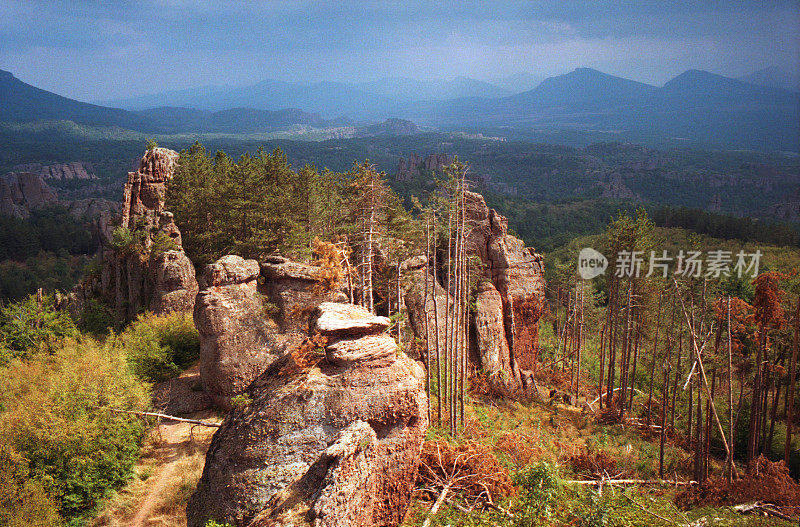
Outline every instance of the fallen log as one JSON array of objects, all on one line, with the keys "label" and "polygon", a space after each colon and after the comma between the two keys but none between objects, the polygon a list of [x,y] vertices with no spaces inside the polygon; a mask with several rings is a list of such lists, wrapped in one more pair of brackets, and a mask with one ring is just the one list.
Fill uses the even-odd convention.
[{"label": "fallen log", "polygon": [[757,512],[761,512],[765,514],[789,521],[794,519],[790,516],[785,514],[778,510],[778,506],[760,501],[757,501],[752,503],[736,505],[731,507],[733,511],[742,514]]},{"label": "fallen log", "polygon": [[421,527],[430,527],[431,518],[436,515],[443,502],[444,502],[449,491],[452,485],[452,481],[448,481],[442,490],[439,496],[432,507],[427,517],[423,523]]},{"label": "fallen log", "polygon": [[202,426],[221,428],[221,424],[210,421],[182,418],[165,414],[150,412],[133,411],[111,408],[101,408],[106,410],[118,413],[123,413],[149,417],[155,417],[180,422],[184,422]]},{"label": "fallen log", "polygon": [[687,481],[668,480],[656,479],[651,480],[635,479],[598,479],[596,480],[565,480],[562,482],[566,484],[589,485],[601,485],[605,484],[620,485],[653,485],[676,486],[685,486],[698,484],[698,482],[693,480]]}]

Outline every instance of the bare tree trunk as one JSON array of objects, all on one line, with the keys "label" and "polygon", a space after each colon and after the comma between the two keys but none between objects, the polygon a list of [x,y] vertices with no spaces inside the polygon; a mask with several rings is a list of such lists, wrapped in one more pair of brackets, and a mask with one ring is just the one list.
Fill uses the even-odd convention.
[{"label": "bare tree trunk", "polygon": [[631,278],[628,279],[628,290],[626,312],[625,332],[623,338],[623,346],[620,364],[621,380],[620,378],[619,419],[623,419],[626,406],[628,381],[628,369],[631,351],[631,330],[632,302],[633,294],[632,296],[633,283]]},{"label": "bare tree trunk", "polygon": [[759,340],[757,350],[757,355],[755,365],[756,370],[754,379],[752,400],[750,412],[748,440],[748,453],[747,455],[748,465],[752,468],[759,451],[758,444],[759,435],[758,433],[760,421],[758,415],[761,405],[761,391],[762,369],[761,365],[763,353],[763,348],[765,345],[767,329],[763,325],[759,332]]},{"label": "bare tree trunk", "polygon": [[[770,415],[770,425],[767,443],[769,445],[768,454],[771,453],[773,444],[777,409],[780,399],[781,385],[780,378],[776,377],[775,384],[775,391],[773,397],[773,403]],[[783,366],[785,362],[785,357],[781,356],[781,366]]]},{"label": "bare tree trunk", "polygon": [[429,285],[430,281],[428,267],[431,261],[430,254],[430,220],[426,217],[426,246],[424,274],[424,290],[423,313],[424,319],[426,340],[425,349],[426,379],[426,391],[428,398],[427,410],[428,422],[431,423],[431,403],[430,399],[431,395],[431,344],[430,325],[428,313]]},{"label": "bare tree trunk", "polygon": [[792,438],[792,430],[794,419],[794,398],[797,368],[798,341],[800,330],[800,297],[798,301],[795,318],[795,328],[792,346],[792,355],[790,365],[790,377],[787,395],[786,422],[786,436],[784,448],[784,459],[788,467],[790,457]]},{"label": "bare tree trunk", "polygon": [[[671,421],[670,428],[674,433],[675,427],[676,399],[677,395],[678,381],[679,377],[682,373],[681,367],[684,320],[681,316],[681,321],[678,338],[678,353],[676,367],[676,373],[673,381],[672,394],[672,400]],[[677,294],[681,294],[678,291]]]},{"label": "bare tree trunk", "polygon": [[[732,342],[730,312],[730,294],[727,299],[727,329],[728,351],[728,392],[729,414],[729,437],[730,451],[726,457],[726,476],[729,484],[732,479],[732,472],[734,445],[734,431],[733,408],[732,365]],[[800,309],[800,301],[798,305]]]},{"label": "bare tree trunk", "polygon": [[697,481],[702,481],[702,467],[703,453],[704,449],[702,415],[702,393],[698,387],[697,394],[697,398],[696,403],[697,407],[696,412],[696,425],[694,447],[695,447],[694,452],[695,456],[694,461],[694,479]]},{"label": "bare tree trunk", "polygon": [[610,408],[614,406],[614,382],[616,362],[616,342],[618,334],[619,304],[619,282],[612,278],[612,284],[616,283],[616,287],[614,287],[614,293],[612,305],[612,319],[609,344],[610,345],[608,361],[607,392],[607,397],[606,406]]},{"label": "bare tree trunk", "polygon": [[651,361],[650,380],[648,396],[647,413],[646,423],[649,427],[651,420],[651,414],[653,390],[655,375],[655,367],[657,359],[658,338],[659,334],[661,315],[663,297],[663,293],[659,292],[659,297],[656,328],[654,340],[654,344]]},{"label": "bare tree trunk", "polygon": [[664,464],[664,451],[666,436],[666,421],[667,411],[669,404],[669,381],[671,370],[671,355],[673,344],[673,335],[675,319],[675,293],[673,293],[672,314],[669,333],[667,339],[667,354],[665,364],[663,367],[664,372],[663,377],[661,420],[659,455],[659,474],[663,480]]},{"label": "bare tree trunk", "polygon": [[442,419],[442,393],[443,389],[442,378],[442,361],[440,341],[440,334],[438,310],[438,299],[436,295],[436,288],[438,284],[437,271],[437,257],[436,234],[436,214],[434,210],[432,219],[433,231],[432,256],[433,286],[434,331],[436,354],[437,382],[437,423],[441,425]]},{"label": "bare tree trunk", "polygon": [[629,408],[631,412],[633,408],[633,399],[635,392],[635,377],[636,375],[640,341],[642,324],[642,316],[640,312],[638,316],[638,321],[636,328],[634,343],[633,362],[630,381],[630,387]]}]

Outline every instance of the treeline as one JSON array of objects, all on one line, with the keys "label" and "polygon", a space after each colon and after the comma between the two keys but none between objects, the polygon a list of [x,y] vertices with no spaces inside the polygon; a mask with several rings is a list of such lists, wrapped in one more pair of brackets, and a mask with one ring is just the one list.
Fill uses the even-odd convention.
[{"label": "treeline", "polygon": [[699,209],[685,208],[660,207],[652,211],[652,218],[659,227],[677,227],[723,239],[737,239],[781,246],[796,246],[800,244],[800,236],[797,230],[785,224],[758,220],[747,217],[737,217],[704,211]]},{"label": "treeline", "polygon": [[0,260],[9,260],[24,261],[30,257],[38,255],[41,251],[79,255],[93,254],[98,249],[98,242],[85,222],[76,219],[61,205],[51,205],[32,210],[29,218],[23,219],[10,216],[0,215]]},{"label": "treeline", "polygon": [[316,239],[337,242],[346,245],[360,246],[364,238],[364,195],[381,196],[378,201],[369,204],[381,210],[374,216],[373,235],[387,251],[392,239],[408,238],[410,217],[397,196],[386,184],[385,175],[378,173],[369,162],[354,166],[349,172],[338,173],[327,170],[319,171],[309,164],[296,171],[288,162],[285,154],[279,149],[270,152],[260,149],[253,155],[245,154],[235,160],[220,150],[211,157],[199,143],[182,152],[178,168],[168,189],[166,208],[174,213],[176,222],[182,232],[184,250],[197,266],[211,262],[226,254],[259,259],[274,253],[300,259],[309,259]]}]

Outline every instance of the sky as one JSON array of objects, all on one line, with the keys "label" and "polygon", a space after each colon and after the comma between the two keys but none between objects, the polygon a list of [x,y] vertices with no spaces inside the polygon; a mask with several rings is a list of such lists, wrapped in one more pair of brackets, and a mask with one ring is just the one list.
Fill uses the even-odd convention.
[{"label": "sky", "polygon": [[506,2],[500,0],[429,2],[411,0],[384,2],[334,0],[249,2],[221,0],[102,0],[90,1],[0,0],[0,67],[28,83],[78,100],[105,100],[207,85],[247,85],[266,79],[311,83],[325,80],[355,82],[398,76],[427,80],[463,76],[490,81],[522,72],[545,78],[585,66],[658,86],[689,68],[702,69],[729,76],[743,75],[771,65],[795,71],[800,63],[800,0],[610,1],[555,0]]}]

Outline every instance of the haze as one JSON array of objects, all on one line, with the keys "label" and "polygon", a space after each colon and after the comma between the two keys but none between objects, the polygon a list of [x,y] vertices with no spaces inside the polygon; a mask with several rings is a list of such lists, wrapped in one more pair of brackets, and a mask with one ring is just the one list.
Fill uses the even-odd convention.
[{"label": "haze", "polygon": [[9,70],[26,82],[80,100],[103,100],[206,85],[246,85],[265,79],[303,82],[330,81],[356,82],[396,76],[422,79],[468,77],[496,83],[514,91],[528,89],[539,79],[583,66],[657,85],[689,68],[698,68],[729,76],[743,75],[771,65],[796,75],[800,56],[800,21],[797,1],[612,2],[604,1],[577,2],[461,2],[457,4],[425,2],[303,2],[284,1],[253,3],[175,0],[80,2],[0,0],[0,69]]}]

